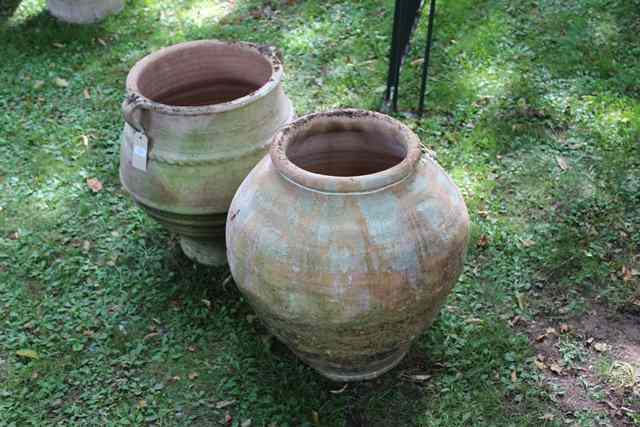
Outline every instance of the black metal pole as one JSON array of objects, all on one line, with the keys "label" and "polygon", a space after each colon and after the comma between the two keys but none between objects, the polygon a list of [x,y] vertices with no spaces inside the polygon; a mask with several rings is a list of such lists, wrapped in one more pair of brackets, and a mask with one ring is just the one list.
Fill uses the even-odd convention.
[{"label": "black metal pole", "polygon": [[427,84],[428,74],[428,70],[433,39],[433,35],[434,19],[436,7],[436,0],[431,0],[430,6],[429,19],[429,23],[427,37],[427,43],[425,49],[425,59],[423,64],[422,77],[420,96],[419,109],[418,113],[421,117],[424,111],[425,97]]},{"label": "black metal pole", "polygon": [[394,19],[392,31],[392,39],[391,48],[389,56],[389,68],[387,86],[385,96],[385,103],[388,103],[391,97],[392,88],[396,86],[397,82],[396,69],[397,55],[399,40],[399,33],[400,25],[399,14],[400,10],[399,5],[403,0],[396,0],[396,3],[394,13]]},{"label": "black metal pole", "polygon": [[399,14],[398,37],[399,43],[403,43],[398,50],[397,48],[396,56],[395,83],[393,90],[392,107],[392,112],[397,112],[398,108],[399,89],[400,77],[400,70],[402,63],[403,52],[404,44],[405,40],[400,40],[401,31],[403,25],[406,25],[407,18],[406,7],[406,1],[400,0],[398,5],[399,7]]}]

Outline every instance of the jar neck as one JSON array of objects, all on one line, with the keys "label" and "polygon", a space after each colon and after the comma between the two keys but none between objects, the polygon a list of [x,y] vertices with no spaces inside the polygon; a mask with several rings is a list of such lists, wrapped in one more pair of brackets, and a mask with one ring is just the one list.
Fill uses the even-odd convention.
[{"label": "jar neck", "polygon": [[379,113],[359,110],[338,110],[329,112],[317,113],[305,116],[290,124],[276,134],[271,147],[270,156],[275,167],[284,178],[300,186],[321,192],[341,194],[370,192],[377,191],[401,182],[414,173],[422,153],[418,137],[407,127],[395,119]]}]

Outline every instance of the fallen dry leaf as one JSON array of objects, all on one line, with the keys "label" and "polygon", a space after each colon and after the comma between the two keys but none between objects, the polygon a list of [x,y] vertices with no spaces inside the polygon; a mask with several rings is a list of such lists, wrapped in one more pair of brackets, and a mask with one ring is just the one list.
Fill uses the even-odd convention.
[{"label": "fallen dry leaf", "polygon": [[526,323],[518,314],[508,321],[508,322],[511,327],[515,327],[516,326],[520,323]]},{"label": "fallen dry leaf", "polygon": [[348,387],[348,383],[344,383],[346,384],[341,388],[336,390],[330,390],[330,393],[335,394],[340,394],[344,392],[347,388]]},{"label": "fallen dry leaf", "polygon": [[610,348],[610,346],[608,344],[600,342],[594,344],[594,348],[597,352],[601,352],[602,353],[607,352]]},{"label": "fallen dry leaf", "polygon": [[140,409],[142,409],[147,407],[147,403],[146,400],[143,399],[138,401],[137,406]]},{"label": "fallen dry leaf", "polygon": [[556,418],[555,417],[552,413],[546,413],[542,416],[538,418],[541,420],[546,421],[552,421]]},{"label": "fallen dry leaf", "polygon": [[143,342],[155,337],[159,335],[159,333],[157,332],[152,332],[143,337]]},{"label": "fallen dry leaf", "polygon": [[517,373],[514,369],[511,373],[511,380],[512,382],[516,382],[518,380]]},{"label": "fallen dry leaf", "polygon": [[226,287],[227,284],[230,283],[233,278],[232,277],[230,273],[223,281],[221,284],[221,285],[223,288]]},{"label": "fallen dry leaf", "polygon": [[556,329],[552,327],[550,327],[546,329],[546,335],[552,335],[557,336],[559,335]]},{"label": "fallen dry leaf", "polygon": [[103,185],[102,184],[98,179],[94,178],[88,178],[86,182],[88,186],[94,193],[98,193],[99,192],[103,189]]},{"label": "fallen dry leaf", "polygon": [[423,374],[403,374],[402,377],[410,381],[415,382],[423,382],[428,381],[431,377],[431,375]]},{"label": "fallen dry leaf", "polygon": [[561,324],[560,327],[560,333],[566,333],[570,332],[571,328],[568,324]]},{"label": "fallen dry leaf", "polygon": [[543,370],[547,367],[545,363],[539,360],[535,360],[534,362],[537,368],[541,370]]},{"label": "fallen dry leaf", "polygon": [[66,80],[61,78],[58,78],[54,79],[54,84],[59,87],[64,88],[68,87],[69,86],[69,82]]},{"label": "fallen dry leaf", "polygon": [[487,218],[489,215],[489,211],[485,210],[480,210],[479,212],[478,210],[478,215],[482,218]]},{"label": "fallen dry leaf", "polygon": [[236,400],[224,400],[226,401],[221,401],[216,403],[216,408],[219,409],[223,409],[232,405],[236,403]]},{"label": "fallen dry leaf", "polygon": [[633,273],[632,269],[628,268],[627,266],[623,265],[622,270],[620,276],[621,274],[622,279],[624,282],[628,282],[632,280],[633,278]]},{"label": "fallen dry leaf", "polygon": [[199,376],[199,374],[195,372],[192,372],[188,374],[189,381],[190,380],[194,380],[198,378]]},{"label": "fallen dry leaf", "polygon": [[188,346],[187,349],[190,352],[197,352],[197,348],[194,346]]},{"label": "fallen dry leaf", "polygon": [[522,310],[525,310],[526,306],[526,296],[522,293],[518,292],[517,291],[515,295],[518,307]]},{"label": "fallen dry leaf", "polygon": [[546,334],[542,334],[538,336],[537,336],[535,340],[538,342],[541,342],[545,340],[543,339],[545,339],[547,335]]},{"label": "fallen dry leaf", "polygon": [[98,37],[97,40],[98,43],[105,47],[107,46],[107,44],[103,39]]},{"label": "fallen dry leaf", "polygon": [[526,239],[522,240],[523,247],[531,247],[535,245],[536,243],[536,242],[530,239]]},{"label": "fallen dry leaf", "polygon": [[64,48],[65,46],[64,44],[57,42],[52,43],[53,46],[57,48]]},{"label": "fallen dry leaf", "polygon": [[556,160],[558,165],[562,171],[566,171],[569,167],[565,159],[559,156],[556,156]]},{"label": "fallen dry leaf", "polygon": [[83,92],[83,95],[85,99],[91,99],[91,95],[90,94],[89,89],[85,88]]},{"label": "fallen dry leaf", "polygon": [[489,245],[489,238],[485,235],[483,233],[477,243],[477,246],[483,248]]},{"label": "fallen dry leaf", "polygon": [[549,370],[550,370],[556,374],[559,375],[561,375],[563,371],[563,368],[557,364],[555,363],[554,363],[549,366]]},{"label": "fallen dry leaf", "polygon": [[22,349],[24,350],[20,350],[16,351],[16,355],[23,358],[34,359],[39,359],[40,357],[38,353],[36,351],[27,349]]}]

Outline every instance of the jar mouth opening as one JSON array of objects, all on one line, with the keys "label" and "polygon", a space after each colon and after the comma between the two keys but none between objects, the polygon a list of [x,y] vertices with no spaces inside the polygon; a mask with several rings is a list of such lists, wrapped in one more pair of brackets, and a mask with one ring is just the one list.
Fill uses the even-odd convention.
[{"label": "jar mouth opening", "polygon": [[309,115],[301,118],[282,129],[274,138],[271,151],[272,161],[283,176],[303,186],[323,191],[344,193],[349,192],[371,191],[394,183],[406,177],[415,169],[415,165],[421,154],[419,140],[413,132],[401,123],[385,115],[368,111],[347,109]]},{"label": "jar mouth opening", "polygon": [[201,40],[173,45],[153,53],[140,60],[131,70],[127,79],[127,92],[139,95],[151,105],[151,109],[171,113],[194,113],[221,112],[243,106],[268,93],[282,81],[282,66],[274,48],[241,42],[228,42],[213,40]]}]

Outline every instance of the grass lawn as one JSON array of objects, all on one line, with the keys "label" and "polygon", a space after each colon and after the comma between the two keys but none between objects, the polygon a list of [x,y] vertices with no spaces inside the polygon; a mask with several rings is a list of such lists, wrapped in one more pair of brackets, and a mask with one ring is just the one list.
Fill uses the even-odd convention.
[{"label": "grass lawn", "polygon": [[[174,237],[142,213],[122,190],[118,179],[120,111],[127,71],[143,55],[172,43],[203,38],[237,39],[278,45],[285,52],[286,89],[299,114],[339,107],[378,109],[384,88],[393,4],[391,0],[301,0],[297,1],[131,0],[123,13],[91,27],[64,25],[48,15],[42,0],[24,0],[14,17],[0,29],[0,426],[54,425],[339,426],[640,426],[640,0],[440,0],[427,113],[422,121],[398,115],[416,131],[463,190],[474,225],[465,271],[434,326],[416,341],[409,356],[397,368],[377,380],[341,386],[318,375],[267,334],[229,278],[228,270],[207,268],[186,260]],[[424,21],[406,64],[401,91],[401,108],[417,104]],[[86,183],[91,178],[101,181],[102,190],[94,193]]]}]

